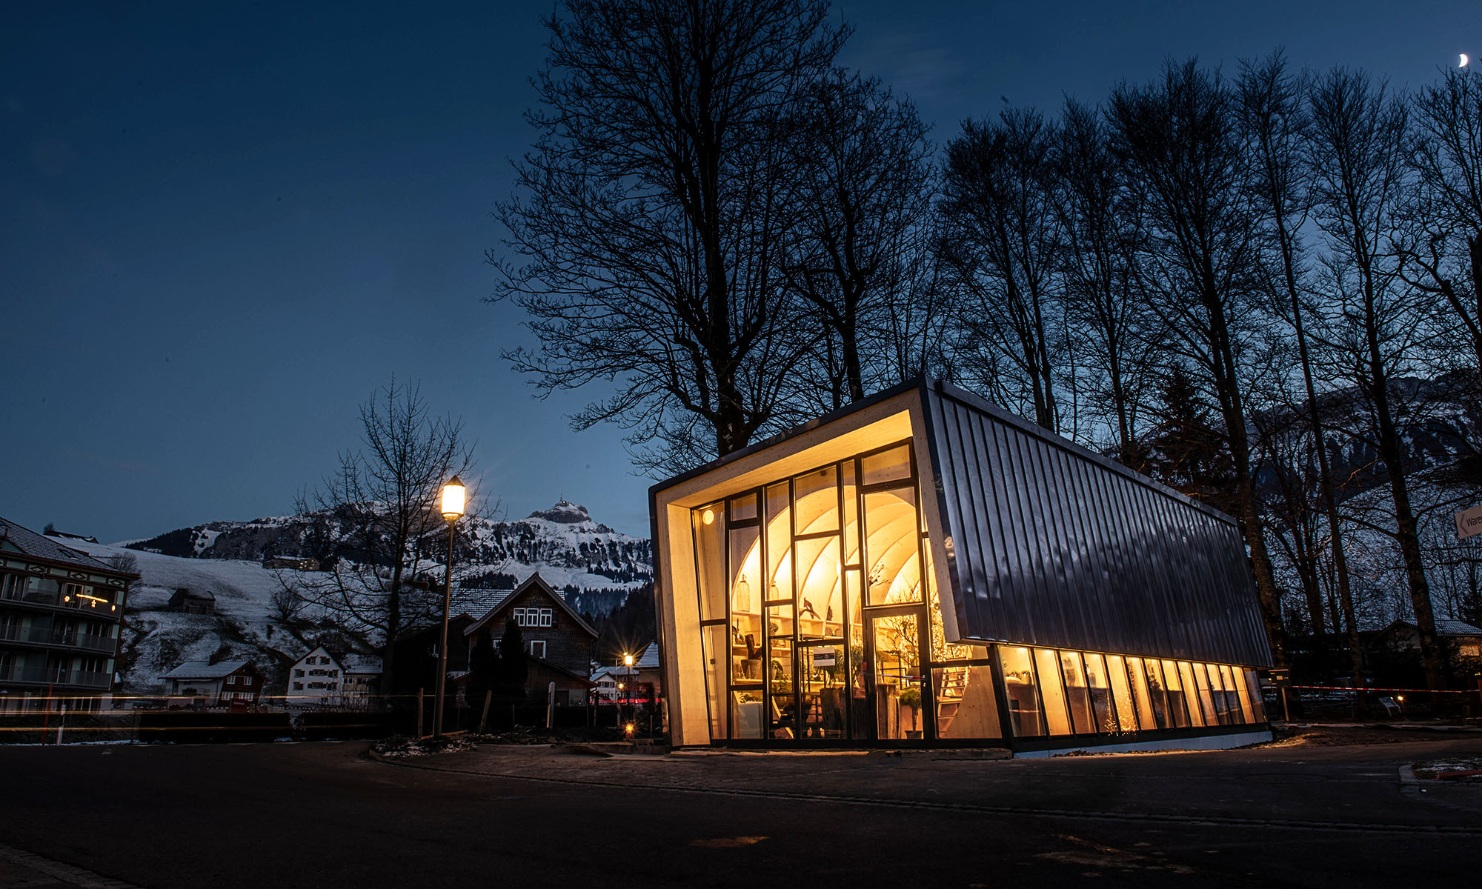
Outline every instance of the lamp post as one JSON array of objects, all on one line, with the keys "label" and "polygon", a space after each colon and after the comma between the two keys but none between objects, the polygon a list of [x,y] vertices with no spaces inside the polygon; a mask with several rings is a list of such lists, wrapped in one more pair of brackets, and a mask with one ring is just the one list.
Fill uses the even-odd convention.
[{"label": "lamp post", "polygon": [[632,702],[632,678],[634,657],[630,652],[623,655],[625,670],[625,686],[627,702],[626,726],[625,735],[630,738],[633,733],[634,720]]},{"label": "lamp post", "polygon": [[435,740],[441,736],[443,723],[449,623],[451,602],[453,551],[456,521],[465,513],[465,487],[456,474],[441,490],[441,514],[448,524],[448,546],[445,585],[445,595],[442,617],[434,717],[432,736]]}]

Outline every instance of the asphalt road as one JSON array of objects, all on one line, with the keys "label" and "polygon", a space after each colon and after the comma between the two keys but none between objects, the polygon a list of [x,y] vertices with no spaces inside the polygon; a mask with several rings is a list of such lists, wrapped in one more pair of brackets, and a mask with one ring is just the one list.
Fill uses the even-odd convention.
[{"label": "asphalt road", "polygon": [[[366,758],[363,744],[0,748],[0,889],[128,884],[146,889],[341,889],[584,886],[822,887],[1171,886],[1409,886],[1474,877],[1482,866],[1482,788],[1410,782],[1402,771],[1410,762],[1448,755],[1482,754],[1482,735],[1461,739],[1361,746],[1000,761],[953,754],[763,756],[592,757],[540,748],[491,748],[389,764]],[[57,864],[44,878],[14,862],[29,854]]]}]

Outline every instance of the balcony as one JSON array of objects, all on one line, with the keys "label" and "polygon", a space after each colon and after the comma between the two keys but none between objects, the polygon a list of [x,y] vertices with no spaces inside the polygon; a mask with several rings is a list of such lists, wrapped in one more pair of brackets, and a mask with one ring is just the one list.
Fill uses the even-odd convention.
[{"label": "balcony", "polygon": [[111,676],[108,672],[94,671],[72,670],[49,665],[41,666],[32,666],[0,665],[0,681],[44,685],[67,686],[101,689],[105,689],[111,686]]},{"label": "balcony", "polygon": [[49,646],[55,646],[110,653],[116,650],[118,640],[108,636],[59,631],[43,627],[22,628],[18,626],[0,627],[0,641],[7,641]]},{"label": "balcony", "polygon": [[60,594],[56,591],[25,591],[24,590],[6,590],[3,596],[4,600],[51,606],[58,606],[60,602]]}]

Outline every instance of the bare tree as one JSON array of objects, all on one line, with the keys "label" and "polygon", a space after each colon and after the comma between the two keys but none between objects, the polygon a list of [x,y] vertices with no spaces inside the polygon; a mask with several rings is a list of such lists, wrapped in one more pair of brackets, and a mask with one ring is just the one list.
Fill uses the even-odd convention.
[{"label": "bare tree", "polygon": [[1043,428],[1059,431],[1061,418],[1056,395],[1059,361],[1065,353],[1058,335],[1062,330],[1056,278],[1063,243],[1058,215],[1054,211],[1052,151],[1056,130],[1037,111],[1009,109],[988,123],[964,122],[962,134],[947,144],[942,204],[942,260],[962,294],[960,322],[964,330],[963,371],[973,375],[998,398],[1028,416]]},{"label": "bare tree", "polygon": [[338,471],[298,504],[300,513],[317,512],[329,517],[337,553],[329,574],[317,579],[308,574],[297,589],[301,598],[337,616],[348,631],[362,630],[380,638],[383,651],[383,688],[394,688],[395,642],[405,630],[427,625],[441,610],[441,581],[430,574],[436,564],[449,565],[446,524],[437,509],[440,487],[454,475],[466,478],[472,467],[471,445],[463,439],[462,420],[434,415],[416,385],[398,384],[394,379],[365,402],[360,409],[361,441],[359,449],[342,453]]},{"label": "bare tree", "polygon": [[1161,79],[1140,88],[1124,84],[1115,89],[1107,109],[1115,148],[1143,202],[1150,305],[1162,316],[1169,334],[1169,348],[1211,388],[1229,445],[1237,502],[1259,594],[1264,622],[1278,665],[1286,662],[1281,606],[1263,530],[1264,521],[1256,493],[1247,420],[1248,368],[1243,362],[1246,339],[1259,339],[1265,323],[1255,298],[1258,225],[1251,201],[1249,160],[1239,130],[1232,93],[1219,76],[1202,70],[1192,61],[1168,65]]},{"label": "bare tree", "polygon": [[1441,687],[1443,666],[1408,479],[1409,470],[1400,424],[1404,396],[1403,376],[1423,371],[1429,336],[1434,332],[1430,301],[1401,277],[1405,259],[1393,244],[1410,186],[1405,154],[1409,125],[1405,102],[1364,73],[1335,69],[1318,80],[1308,98],[1313,131],[1309,144],[1315,221],[1325,236],[1330,304],[1322,337],[1338,373],[1355,386],[1362,397],[1369,433],[1391,493],[1394,527],[1385,530],[1395,538],[1402,557],[1429,687]]},{"label": "bare tree", "polygon": [[[1278,51],[1258,62],[1242,62],[1238,86],[1240,119],[1253,156],[1253,186],[1257,195],[1258,214],[1267,231],[1268,254],[1274,252],[1278,274],[1266,276],[1291,328],[1305,396],[1305,416],[1311,430],[1311,453],[1317,464],[1316,492],[1325,518],[1347,643],[1352,682],[1357,687],[1363,671],[1362,652],[1349,579],[1343,532],[1339,517],[1326,430],[1322,421],[1306,324],[1303,287],[1298,283],[1302,271],[1299,233],[1306,223],[1310,208],[1303,151],[1308,125],[1304,106],[1307,79],[1288,74],[1284,57]],[[1314,569],[1301,573],[1315,635],[1323,636],[1322,610],[1316,606],[1318,576]],[[1305,502],[1292,496],[1303,486],[1292,478],[1282,486],[1289,492],[1284,501],[1290,514],[1299,511]],[[1298,540],[1297,554],[1307,566],[1316,566],[1317,553]],[[1308,526],[1305,516],[1291,514],[1287,520],[1294,539]]]},{"label": "bare tree", "polygon": [[617,389],[610,398],[592,403],[573,419],[578,428],[609,420],[628,426],[636,457],[651,468],[678,468],[744,447],[759,432],[791,421],[784,393],[792,366],[814,344],[796,322],[782,282],[782,240],[791,209],[786,200],[792,181],[783,116],[829,69],[848,32],[828,24],[828,6],[821,0],[635,0],[571,0],[545,23],[550,35],[546,66],[534,79],[541,107],[526,115],[539,140],[516,167],[519,196],[499,205],[497,215],[508,231],[502,254],[489,253],[501,276],[493,299],[511,299],[527,311],[540,350],[510,353],[518,369],[536,376],[540,393],[607,382]]},{"label": "bare tree", "polygon": [[1068,100],[1054,157],[1058,189],[1054,203],[1064,235],[1065,313],[1069,340],[1075,341],[1086,398],[1111,427],[1113,449],[1123,464],[1141,469],[1144,463],[1138,440],[1142,431],[1145,391],[1150,387],[1164,335],[1156,316],[1145,311],[1137,258],[1142,243],[1140,208],[1111,149],[1106,126],[1097,110]]},{"label": "bare tree", "polygon": [[1474,370],[1482,373],[1482,79],[1467,69],[1446,71],[1440,83],[1423,87],[1414,100],[1414,137],[1410,160],[1420,178],[1420,233],[1406,244],[1408,258],[1427,274],[1411,278],[1411,282],[1442,296],[1452,311],[1475,360]]},{"label": "bare tree", "polygon": [[797,215],[790,228],[784,265],[788,284],[805,302],[824,333],[822,372],[826,385],[812,390],[828,394],[827,410],[859,399],[889,378],[890,314],[898,301],[894,298],[916,285],[930,220],[932,175],[927,129],[909,101],[897,99],[876,81],[837,69],[808,88],[787,120],[789,163],[797,175],[791,202]]}]

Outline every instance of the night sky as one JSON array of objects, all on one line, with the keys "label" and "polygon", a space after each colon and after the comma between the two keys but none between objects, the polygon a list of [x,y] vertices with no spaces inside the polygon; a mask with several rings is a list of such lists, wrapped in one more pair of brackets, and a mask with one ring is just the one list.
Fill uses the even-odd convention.
[{"label": "night sky", "polygon": [[[296,493],[334,471],[337,452],[356,445],[358,405],[392,377],[417,382],[434,411],[462,416],[476,445],[483,489],[514,519],[566,497],[624,532],[647,534],[647,479],[634,475],[615,427],[573,433],[564,418],[599,391],[540,401],[498,355],[529,340],[516,307],[483,303],[494,283],[482,255],[502,234],[489,213],[511,190],[509,164],[532,138],[520,115],[533,99],[527,80],[543,63],[542,3],[79,3],[15,0],[0,9],[0,514],[38,530],[45,524],[108,541],[141,537],[205,521],[287,514]],[[1007,101],[1054,111],[1066,95],[1097,102],[1119,81],[1145,82],[1172,56],[1225,66],[1284,47],[1294,66],[1366,68],[1403,87],[1431,81],[1462,52],[1482,56],[1482,5],[1472,2],[965,3],[870,0],[835,7],[857,29],[843,59],[915,99],[938,144],[954,135],[962,119],[997,113]]]}]

